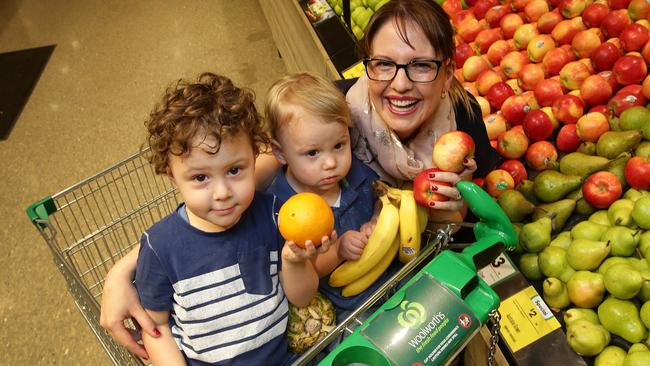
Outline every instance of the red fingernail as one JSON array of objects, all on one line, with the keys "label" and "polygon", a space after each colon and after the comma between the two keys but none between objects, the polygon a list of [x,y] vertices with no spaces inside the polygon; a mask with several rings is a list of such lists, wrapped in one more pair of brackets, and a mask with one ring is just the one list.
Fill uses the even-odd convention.
[{"label": "red fingernail", "polygon": [[154,333],[156,336],[160,336],[161,333],[160,332],[157,328],[154,328]]},{"label": "red fingernail", "polygon": [[466,160],[465,158],[463,161],[464,164],[467,164],[468,162],[467,158]]},{"label": "red fingernail", "polygon": [[435,178],[435,173],[428,173],[428,179],[432,179]]},{"label": "red fingernail", "polygon": [[432,191],[437,191],[438,189],[438,187],[436,185],[432,184],[431,184],[430,189]]},{"label": "red fingernail", "polygon": [[433,201],[431,201],[427,204],[429,204],[429,207],[434,207],[435,206],[435,202]]}]

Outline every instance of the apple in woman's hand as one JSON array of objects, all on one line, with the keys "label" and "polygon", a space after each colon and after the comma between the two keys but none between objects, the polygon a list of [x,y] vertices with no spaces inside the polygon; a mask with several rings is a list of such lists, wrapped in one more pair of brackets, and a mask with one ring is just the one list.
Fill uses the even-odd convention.
[{"label": "apple in woman's hand", "polygon": [[436,142],[433,149],[433,162],[436,167],[444,171],[459,173],[465,169],[464,160],[474,157],[475,143],[470,135],[461,131],[450,131],[440,136]]},{"label": "apple in woman's hand", "polygon": [[419,173],[415,178],[413,184],[413,192],[416,203],[424,207],[429,208],[431,202],[438,201],[445,201],[449,200],[449,197],[438,193],[432,189],[435,186],[451,186],[451,184],[447,182],[437,181],[433,181],[435,178],[435,173],[442,170],[438,168],[430,168]]}]

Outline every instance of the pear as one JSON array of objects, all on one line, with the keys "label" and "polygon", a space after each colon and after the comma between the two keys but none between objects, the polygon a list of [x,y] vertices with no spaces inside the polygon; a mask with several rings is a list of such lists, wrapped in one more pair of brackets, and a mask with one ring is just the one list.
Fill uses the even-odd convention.
[{"label": "pear", "polygon": [[610,267],[616,264],[628,264],[629,266],[630,262],[624,257],[609,257],[604,260],[598,268],[598,273],[600,273],[604,275],[609,267]]},{"label": "pear", "polygon": [[607,227],[606,231],[603,233],[600,240],[611,242],[611,250],[610,255],[615,256],[632,256],[635,252],[641,238],[640,231],[621,226],[613,226]]},{"label": "pear", "polygon": [[514,250],[512,251],[515,253],[523,253],[525,252],[523,248],[521,246],[518,239],[521,229],[522,224],[520,223],[511,223],[513,224],[513,228],[515,232],[517,240],[517,244]]},{"label": "pear", "polygon": [[633,208],[631,212],[631,217],[636,224],[641,228],[646,230],[650,230],[650,196],[646,196],[639,199],[633,204]]},{"label": "pear", "polygon": [[635,202],[629,199],[622,198],[613,202],[608,209],[608,215],[610,222],[614,225],[626,226],[635,225],[631,215],[634,208]]},{"label": "pear", "polygon": [[538,256],[539,268],[544,276],[557,278],[564,282],[568,281],[575,271],[569,265],[566,258],[566,250],[556,246],[550,246],[550,245],[540,252]]},{"label": "pear", "polygon": [[645,158],[648,159],[650,158],[650,141],[644,141],[639,144],[639,145],[634,152],[633,156],[640,156]]},{"label": "pear", "polygon": [[534,182],[533,181],[528,179],[524,179],[517,185],[516,189],[524,195],[528,201],[536,205],[540,203],[538,199],[535,195],[533,191]]},{"label": "pear", "polygon": [[559,247],[565,249],[567,249],[571,242],[571,235],[570,231],[564,231],[560,233],[556,236],[556,237],[552,239],[549,245],[550,246],[554,246]]},{"label": "pear", "polygon": [[534,253],[525,253],[520,257],[519,264],[519,269],[526,278],[535,281],[540,280],[544,277],[541,271],[538,260],[538,255]]},{"label": "pear", "polygon": [[584,199],[583,195],[582,188],[579,188],[569,193],[566,197],[568,199],[572,199],[576,201],[575,206],[575,213],[582,215],[589,215],[596,211],[596,209]]},{"label": "pear", "polygon": [[639,313],[640,311],[640,318],[643,323],[646,327],[646,328],[650,328],[650,301],[646,301],[641,307]]},{"label": "pear", "polygon": [[569,199],[563,199],[556,202],[548,203],[537,205],[533,212],[532,219],[534,222],[542,217],[547,216],[552,219],[552,232],[555,233],[560,232],[573,212],[576,205],[575,200]]},{"label": "pear", "polygon": [[523,225],[519,236],[520,244],[525,251],[531,253],[537,253],[543,250],[551,242],[551,219],[548,217],[542,217],[536,221]]},{"label": "pear", "polygon": [[607,226],[611,226],[612,224],[609,219],[608,212],[605,208],[604,210],[599,210],[591,214],[587,221],[590,221],[599,224]]},{"label": "pear", "polygon": [[628,300],[623,300],[610,296],[599,305],[597,311],[601,323],[608,331],[621,337],[627,341],[633,343],[638,343],[645,339],[648,335],[648,331],[642,322],[639,315],[639,311],[634,303]]},{"label": "pear", "polygon": [[579,152],[572,152],[562,157],[559,162],[559,169],[562,174],[569,175],[576,175],[585,178],[593,173],[604,169],[608,166],[610,161],[607,157],[590,155]]},{"label": "pear", "polygon": [[544,280],[543,285],[543,298],[547,305],[549,305],[554,311],[558,311],[569,306],[570,302],[567,289],[565,284],[560,280],[553,277],[549,277]]},{"label": "pear", "polygon": [[598,316],[595,310],[591,309],[579,308],[570,308],[564,312],[563,318],[564,322],[567,327],[571,326],[574,322],[580,319],[583,319],[600,326],[600,322]]},{"label": "pear", "polygon": [[572,349],[578,354],[582,356],[596,356],[610,343],[610,334],[603,326],[594,324],[586,320],[582,319],[574,322],[571,326],[567,328],[567,340]]},{"label": "pear", "polygon": [[650,231],[644,231],[640,236],[638,247],[640,251],[644,256],[647,260],[650,255],[645,255],[649,247],[650,249]]},{"label": "pear", "polygon": [[566,175],[554,170],[544,170],[537,175],[534,179],[533,190],[535,196],[544,202],[554,202],[564,198],[567,194],[580,186],[582,182],[582,177],[577,175]]},{"label": "pear", "polygon": [[638,199],[648,195],[648,191],[642,190],[638,190],[634,188],[630,188],[623,194],[623,198],[631,199],[631,200],[636,202]]},{"label": "pear", "polygon": [[624,130],[639,130],[646,124],[650,123],[650,112],[642,106],[634,106],[627,109],[620,114],[621,123],[621,128]]},{"label": "pear", "polygon": [[639,271],[647,269],[650,269],[650,265],[643,259],[638,258],[634,257],[621,257],[626,259],[626,262],[634,268]]},{"label": "pear", "polygon": [[509,218],[511,222],[518,222],[522,221],[533,212],[535,205],[527,200],[523,194],[516,190],[510,189],[502,192],[497,198],[497,202]]},{"label": "pear", "polygon": [[627,162],[632,156],[629,152],[624,152],[616,158],[611,161],[607,169],[610,172],[615,175],[621,184],[623,190],[627,189],[628,185],[625,176],[624,170]]},{"label": "pear", "polygon": [[602,274],[588,271],[576,271],[567,283],[567,289],[570,300],[575,305],[582,308],[593,308],[597,306],[602,302],[605,291],[603,276]]},{"label": "pear", "polygon": [[574,239],[571,243],[567,250],[567,261],[572,268],[579,271],[582,270],[593,270],[597,269],[604,259],[610,254],[611,246],[609,242],[586,239]]},{"label": "pear", "polygon": [[615,264],[608,268],[604,275],[604,281],[606,290],[612,295],[619,299],[626,300],[630,299],[636,296],[642,287],[643,279],[640,273],[629,264]]},{"label": "pear", "polygon": [[628,352],[623,362],[623,366],[646,366],[650,365],[650,351],[636,351],[634,352]]},{"label": "pear", "polygon": [[615,116],[612,116],[608,118],[609,121],[610,131],[622,131],[622,128],[620,122],[620,118],[619,118]]},{"label": "pear", "polygon": [[650,300],[650,269],[638,269],[643,279],[643,283],[641,288],[638,294],[637,293],[637,298],[641,300],[642,301],[646,301]]},{"label": "pear", "polygon": [[577,224],[570,230],[572,239],[588,239],[597,241],[602,239],[600,238],[608,228],[608,226],[601,225],[590,221],[582,221]]},{"label": "pear", "polygon": [[583,141],[578,147],[576,151],[580,152],[587,155],[595,155],[596,149],[596,143],[593,142]]},{"label": "pear", "polygon": [[643,343],[635,343],[631,345],[628,350],[628,353],[641,352],[645,351],[649,351],[648,347]]},{"label": "pear", "polygon": [[622,131],[618,132],[614,131],[609,131],[602,134],[599,138],[596,145],[596,155],[603,157],[610,159],[613,159],[625,152],[634,151],[640,143],[643,137],[641,130],[629,130],[627,131]]},{"label": "pear", "polygon": [[625,358],[628,352],[617,346],[610,345],[610,346],[605,347],[601,353],[597,355],[594,361],[594,366],[622,366]]}]

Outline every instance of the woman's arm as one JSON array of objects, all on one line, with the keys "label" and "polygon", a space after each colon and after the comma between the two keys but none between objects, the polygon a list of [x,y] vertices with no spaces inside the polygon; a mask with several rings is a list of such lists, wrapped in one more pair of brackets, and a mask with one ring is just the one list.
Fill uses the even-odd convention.
[{"label": "woman's arm", "polygon": [[101,305],[100,325],[107,330],[111,337],[138,357],[149,358],[146,349],[136,341],[124,325],[124,320],[132,317],[149,337],[156,337],[160,334],[154,323],[140,303],[137,292],[132,283],[138,258],[139,246],[137,246],[116,263],[106,276],[104,284]]},{"label": "woman's arm", "polygon": [[169,326],[169,311],[156,311],[146,310],[147,314],[153,319],[157,327],[160,331],[160,336],[157,338],[152,337],[147,334],[143,334],[143,341],[151,357],[152,364],[156,366],[165,366],[186,365],[185,360],[174,339]]},{"label": "woman's arm", "polygon": [[281,167],[280,163],[271,152],[259,154],[256,160],[255,165],[255,178],[256,186],[259,191],[263,190],[270,184],[272,179],[277,171]]}]

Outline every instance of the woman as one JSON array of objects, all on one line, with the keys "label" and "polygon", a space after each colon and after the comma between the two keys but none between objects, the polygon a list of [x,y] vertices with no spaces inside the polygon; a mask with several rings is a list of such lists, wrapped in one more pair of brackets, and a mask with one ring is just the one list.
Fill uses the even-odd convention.
[{"label": "woman", "polygon": [[[347,92],[346,97],[350,105],[355,126],[352,130],[355,155],[379,174],[382,179],[395,183],[411,180],[421,171],[432,166],[432,150],[436,139],[445,132],[458,129],[472,135],[476,145],[476,158],[465,162],[466,169],[459,174],[444,172],[436,173],[435,180],[450,182],[452,186],[437,186],[438,192],[449,197],[449,201],[437,202],[431,218],[442,221],[458,220],[465,210],[459,192],[452,184],[462,179],[470,179],[475,171],[481,177],[498,164],[499,156],[489,143],[478,104],[453,76],[453,55],[454,51],[453,30],[448,17],[433,0],[392,0],[377,11],[367,26],[363,49],[365,53],[366,75],[357,80]],[[142,309],[131,283],[138,251],[132,251],[112,269],[106,279],[102,301],[101,324],[116,340],[138,356],[146,357],[146,351],[134,341],[123,325],[123,318],[132,317],[152,336],[156,335],[153,323]],[[278,164],[270,155],[258,161],[257,172],[266,175],[276,171]],[[257,181],[264,181],[264,176]]]}]

